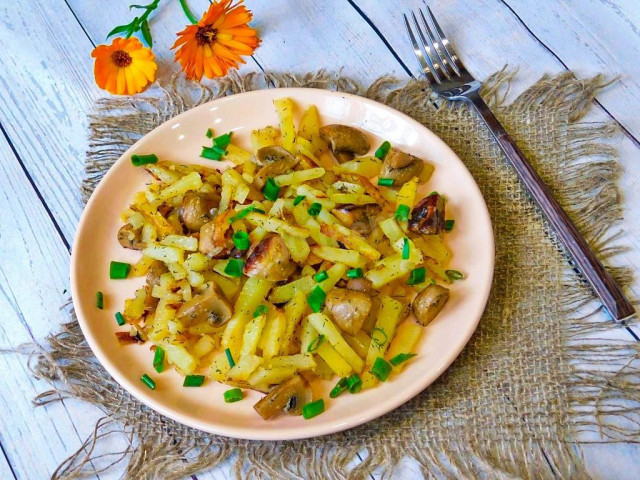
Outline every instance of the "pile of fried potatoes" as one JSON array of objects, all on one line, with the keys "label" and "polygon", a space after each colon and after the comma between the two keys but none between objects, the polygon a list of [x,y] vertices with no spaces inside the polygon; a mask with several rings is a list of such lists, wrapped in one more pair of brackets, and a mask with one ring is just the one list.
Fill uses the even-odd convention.
[{"label": "pile of fried potatoes", "polygon": [[[123,314],[133,337],[164,349],[168,363],[183,375],[202,374],[229,385],[271,393],[271,411],[257,410],[266,419],[284,410],[300,414],[300,406],[311,397],[300,398],[300,386],[319,378],[360,376],[363,388],[372,388],[380,379],[370,371],[377,358],[389,359],[414,351],[424,326],[432,320],[448,299],[450,250],[445,246],[445,198],[436,192],[417,199],[417,188],[428,180],[434,167],[385,143],[374,154],[366,133],[346,125],[321,125],[316,106],[306,108],[295,125],[296,106],[290,98],[274,100],[280,124],[251,132],[251,151],[240,148],[229,134],[219,163],[212,161],[211,168],[160,162],[144,165],[153,181],[135,196],[122,218],[125,223],[117,234],[123,247],[141,250],[142,256],[132,268],[130,276],[146,276],[146,282],[125,304]],[[392,376],[403,367],[394,366]]]}]

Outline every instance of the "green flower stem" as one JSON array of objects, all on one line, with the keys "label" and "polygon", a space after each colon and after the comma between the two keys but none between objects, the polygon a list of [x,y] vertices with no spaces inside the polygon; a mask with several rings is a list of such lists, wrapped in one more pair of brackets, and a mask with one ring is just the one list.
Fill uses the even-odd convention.
[{"label": "green flower stem", "polygon": [[185,15],[192,24],[196,24],[198,22],[197,18],[193,15],[188,6],[186,2],[186,0],[179,0],[179,2],[182,8]]}]

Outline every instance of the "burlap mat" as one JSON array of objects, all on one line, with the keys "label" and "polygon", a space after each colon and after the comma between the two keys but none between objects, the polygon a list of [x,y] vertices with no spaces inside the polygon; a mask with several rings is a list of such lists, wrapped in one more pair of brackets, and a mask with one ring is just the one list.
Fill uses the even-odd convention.
[{"label": "burlap mat", "polygon": [[[234,457],[234,474],[246,478],[365,478],[372,470],[388,474],[404,455],[417,460],[426,478],[586,478],[579,447],[583,441],[640,441],[638,363],[638,343],[595,338],[601,333],[621,327],[600,312],[583,280],[573,270],[483,124],[466,106],[439,104],[427,99],[430,90],[424,82],[381,78],[366,89],[347,79],[322,73],[308,75],[231,76],[208,88],[175,80],[164,88],[155,87],[143,97],[101,99],[90,119],[91,135],[83,193],[86,200],[104,172],[135,140],[168,119],[196,105],[221,96],[268,86],[302,86],[344,90],[381,101],[415,118],[439,135],[464,161],[483,191],[494,225],[497,255],[493,292],[479,328],[455,364],[428,389],[402,407],[361,427],[326,437],[294,442],[251,442],[215,436],[179,425],[140,404],[111,379],[92,355],[75,321],[62,325],[63,331],[49,338],[49,345],[35,354],[31,363],[35,374],[52,382],[53,388],[35,400],[40,405],[71,396],[99,405],[106,415],[87,442],[54,473],[54,478],[71,478],[94,473],[105,464],[93,448],[114,431],[125,431],[132,441],[129,449],[110,458],[127,461],[126,479],[183,478]],[[601,77],[580,81],[571,74],[542,79],[508,106],[501,106],[499,94],[508,84],[510,77],[502,71],[488,80],[484,93],[507,128],[549,184],[605,261],[620,250],[611,243],[616,233],[610,229],[621,217],[620,198],[615,184],[620,172],[613,149],[599,140],[617,133],[614,125],[577,123],[588,109],[595,94],[604,85]],[[629,272],[620,269],[613,271],[625,285],[630,279]],[[364,452],[364,461],[351,469],[357,452]],[[577,318],[576,308],[590,313]]]}]

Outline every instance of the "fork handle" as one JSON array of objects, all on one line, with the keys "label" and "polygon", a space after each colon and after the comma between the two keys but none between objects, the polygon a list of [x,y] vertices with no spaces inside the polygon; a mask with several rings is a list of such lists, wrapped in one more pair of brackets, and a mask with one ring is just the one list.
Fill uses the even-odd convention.
[{"label": "fork handle", "polygon": [[529,162],[477,92],[469,93],[467,98],[483,119],[531,196],[538,205],[579,268],[611,315],[617,320],[622,320],[631,316],[635,313],[635,309],[624,295],[621,289],[596,256],[569,216],[554,197],[550,189]]}]

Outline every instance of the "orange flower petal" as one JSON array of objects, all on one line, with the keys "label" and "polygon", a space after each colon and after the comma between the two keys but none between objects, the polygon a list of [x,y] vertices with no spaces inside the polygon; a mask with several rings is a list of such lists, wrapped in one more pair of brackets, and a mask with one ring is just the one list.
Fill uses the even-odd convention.
[{"label": "orange flower petal", "polygon": [[242,53],[246,55],[250,55],[254,52],[254,48],[239,41],[235,40],[220,40],[220,43],[230,48],[231,49],[235,49],[238,53]]}]

